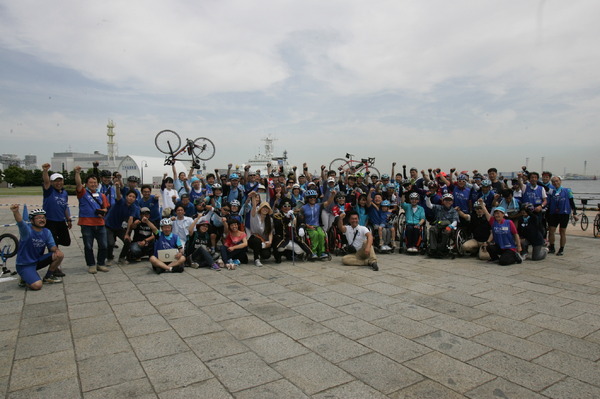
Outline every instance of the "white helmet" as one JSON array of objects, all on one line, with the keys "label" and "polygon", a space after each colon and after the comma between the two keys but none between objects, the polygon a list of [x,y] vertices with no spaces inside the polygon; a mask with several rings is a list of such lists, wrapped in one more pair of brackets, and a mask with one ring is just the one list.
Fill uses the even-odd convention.
[{"label": "white helmet", "polygon": [[169,218],[163,218],[165,219],[161,219],[160,224],[161,228],[163,226],[171,226],[172,224],[172,220]]}]

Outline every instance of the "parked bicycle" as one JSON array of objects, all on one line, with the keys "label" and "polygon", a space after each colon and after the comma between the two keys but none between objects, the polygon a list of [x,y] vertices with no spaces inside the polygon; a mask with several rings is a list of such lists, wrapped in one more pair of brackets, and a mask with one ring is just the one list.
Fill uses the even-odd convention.
[{"label": "parked bicycle", "polygon": [[354,155],[347,153],[344,158],[337,158],[332,161],[329,166],[330,170],[344,171],[349,169],[355,173],[358,173],[374,175],[381,177],[381,175],[378,170],[373,166],[376,158],[371,158],[353,159]]},{"label": "parked bicycle", "polygon": [[0,277],[6,275],[14,275],[18,272],[9,270],[7,267],[6,264],[7,259],[13,257],[17,254],[18,248],[18,241],[17,237],[11,234],[8,233],[0,235],[0,259],[2,263],[2,270],[0,274]]},{"label": "parked bicycle", "polygon": [[593,222],[593,231],[594,237],[596,237],[600,236],[600,204],[598,204],[598,212]]},{"label": "parked bicycle", "polygon": [[194,139],[185,139],[185,145],[181,146],[182,142],[180,136],[175,132],[171,130],[162,130],[155,136],[155,145],[158,150],[167,155],[164,165],[172,165],[177,161],[191,161],[194,168],[200,169],[200,161],[207,161],[214,157],[216,151],[213,142],[207,138],[201,137]]},{"label": "parked bicycle", "polygon": [[580,216],[580,226],[583,231],[586,231],[588,227],[589,223],[589,221],[588,217],[585,213],[585,208],[589,200],[585,199],[581,199],[582,209]]}]

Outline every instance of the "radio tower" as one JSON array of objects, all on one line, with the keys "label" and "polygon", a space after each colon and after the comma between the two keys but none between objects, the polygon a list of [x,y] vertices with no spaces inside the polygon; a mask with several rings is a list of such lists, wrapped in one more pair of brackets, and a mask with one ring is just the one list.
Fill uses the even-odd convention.
[{"label": "radio tower", "polygon": [[108,131],[107,129],[108,142],[107,140],[108,156],[108,163],[111,168],[116,168],[116,157],[118,156],[117,151],[117,145],[114,141],[115,134],[113,130],[115,126],[113,121],[109,120],[107,125]]}]

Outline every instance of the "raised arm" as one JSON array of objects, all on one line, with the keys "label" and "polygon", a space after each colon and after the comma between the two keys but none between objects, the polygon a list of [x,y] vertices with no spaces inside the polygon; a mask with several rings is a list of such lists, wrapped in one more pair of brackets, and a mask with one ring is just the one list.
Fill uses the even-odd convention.
[{"label": "raised arm", "polygon": [[79,192],[83,189],[83,187],[82,180],[80,175],[81,171],[81,166],[76,166],[74,169],[75,174],[74,175],[76,186],[76,191]]},{"label": "raised arm", "polygon": [[44,163],[42,166],[43,187],[46,190],[48,190],[51,184],[51,183],[48,172],[50,168],[50,164],[48,163]]}]

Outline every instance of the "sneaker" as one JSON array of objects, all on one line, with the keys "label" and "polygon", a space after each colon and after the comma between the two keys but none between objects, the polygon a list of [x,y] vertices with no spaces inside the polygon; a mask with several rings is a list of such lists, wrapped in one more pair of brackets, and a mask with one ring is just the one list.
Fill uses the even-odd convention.
[{"label": "sneaker", "polygon": [[155,273],[160,274],[164,272],[165,272],[165,270],[159,267],[152,265],[152,268]]},{"label": "sneaker", "polygon": [[377,262],[373,262],[373,263],[369,265],[372,269],[373,271],[377,271],[379,270],[379,266],[378,268]]},{"label": "sneaker", "polygon": [[255,266],[260,267],[264,266],[263,265],[261,261],[259,260],[261,259],[256,259],[254,263],[255,263]]},{"label": "sneaker", "polygon": [[211,268],[211,269],[216,271],[220,271],[221,269],[217,263],[214,263]]},{"label": "sneaker", "polygon": [[176,273],[182,273],[184,271],[184,267],[180,265],[178,266],[172,267],[172,268],[171,272]]},{"label": "sneaker", "polygon": [[318,258],[317,254],[312,254],[311,256],[311,260],[317,260]]},{"label": "sneaker", "polygon": [[89,266],[88,269],[88,273],[92,274],[96,274],[97,272],[97,267],[95,266]]},{"label": "sneaker", "polygon": [[106,266],[111,266],[113,264],[113,260],[115,259],[107,259],[106,262]]},{"label": "sneaker", "polygon": [[233,259],[232,262],[235,266],[236,264],[236,266],[241,264],[240,260],[238,259]]},{"label": "sneaker", "polygon": [[55,270],[53,273],[54,276],[59,277],[65,277],[65,273],[59,268],[60,269]]},{"label": "sneaker", "polygon": [[129,263],[129,261],[125,258],[119,258],[118,263],[122,265],[128,265]]},{"label": "sneaker", "polygon": [[556,252],[556,256],[563,256],[564,254],[564,249],[562,248],[558,248],[560,249]]},{"label": "sneaker", "polygon": [[327,259],[329,258],[329,254],[327,253],[322,253],[320,256],[321,259]]},{"label": "sneaker", "polygon": [[196,262],[191,262],[190,267],[196,269],[200,268],[199,267],[199,264]]},{"label": "sneaker", "polygon": [[19,278],[18,286],[22,288],[23,288],[27,286],[25,282],[22,278]]},{"label": "sneaker", "polygon": [[555,249],[554,245],[550,245],[548,248],[548,253],[552,253],[551,254],[555,253]]},{"label": "sneaker", "polygon": [[59,277],[52,274],[43,278],[43,283],[62,283],[62,279]]},{"label": "sneaker", "polygon": [[98,265],[97,268],[98,271],[105,272],[109,272],[110,270],[110,268],[106,266],[102,265]]}]

